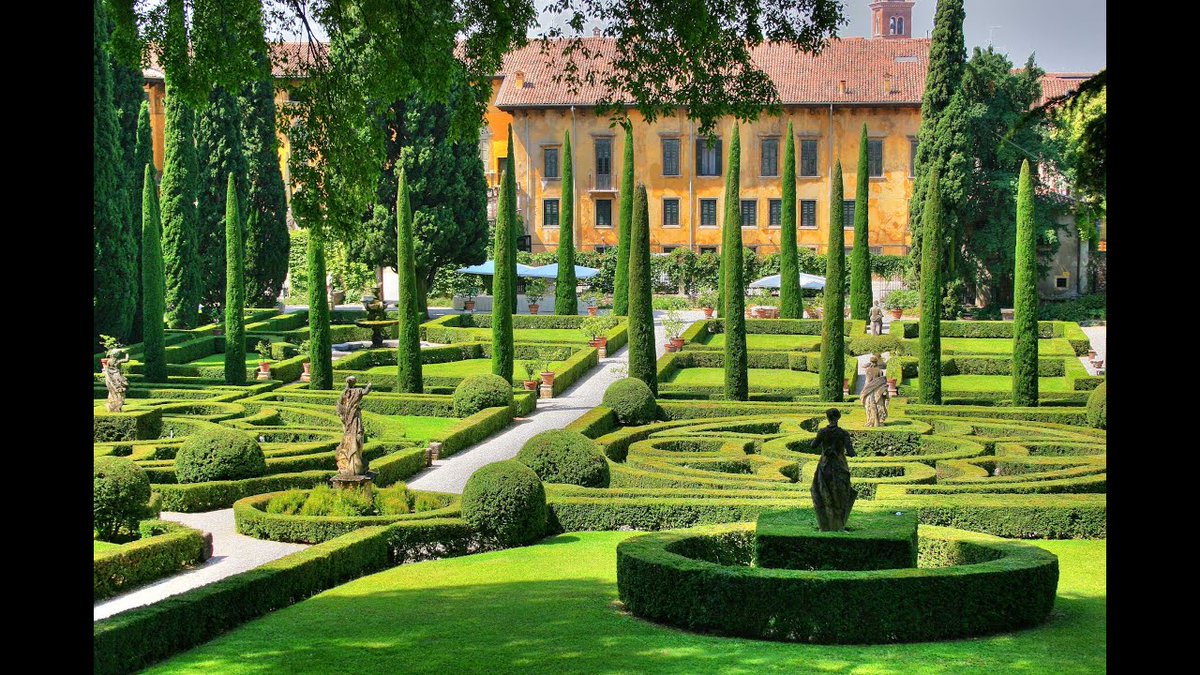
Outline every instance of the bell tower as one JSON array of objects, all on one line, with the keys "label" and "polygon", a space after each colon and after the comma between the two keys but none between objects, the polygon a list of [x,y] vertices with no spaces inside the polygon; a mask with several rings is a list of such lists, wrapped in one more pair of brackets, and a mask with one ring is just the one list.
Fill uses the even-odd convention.
[{"label": "bell tower", "polygon": [[872,38],[911,38],[911,12],[915,2],[911,0],[873,0],[869,6],[872,12]]}]

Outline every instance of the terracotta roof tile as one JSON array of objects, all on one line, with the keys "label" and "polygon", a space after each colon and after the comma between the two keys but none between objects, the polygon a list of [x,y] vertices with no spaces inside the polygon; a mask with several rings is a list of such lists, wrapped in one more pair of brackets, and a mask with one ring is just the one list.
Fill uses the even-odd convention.
[{"label": "terracotta roof tile", "polygon": [[1045,104],[1050,99],[1064,95],[1073,91],[1083,82],[1095,75],[1095,73],[1046,73],[1041,80],[1042,96],[1037,105]]}]

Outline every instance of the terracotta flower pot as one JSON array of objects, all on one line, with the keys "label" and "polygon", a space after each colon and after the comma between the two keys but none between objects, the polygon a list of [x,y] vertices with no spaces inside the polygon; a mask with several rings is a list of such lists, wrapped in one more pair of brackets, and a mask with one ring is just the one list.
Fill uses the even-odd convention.
[{"label": "terracotta flower pot", "polygon": [[270,362],[266,361],[260,361],[258,365],[259,365],[259,372],[265,372],[269,373],[270,369]]},{"label": "terracotta flower pot", "polygon": [[674,337],[670,339],[670,344],[675,347],[676,350],[682,349],[684,345],[684,340],[679,337]]},{"label": "terracotta flower pot", "polygon": [[588,313],[588,316],[597,316],[597,308],[593,306],[589,306],[587,309]]},{"label": "terracotta flower pot", "polygon": [[[1096,356],[1096,351],[1093,349],[1089,349],[1088,352],[1088,356],[1089,360],[1095,360]],[[102,364],[106,362],[107,360],[106,359],[102,359]]]},{"label": "terracotta flower pot", "polygon": [[311,361],[302,363],[303,368],[303,372],[300,378],[301,382],[311,382]]},{"label": "terracotta flower pot", "polygon": [[679,351],[679,348],[675,346],[672,342],[668,341],[668,342],[663,344],[665,349],[668,353],[673,353]]},{"label": "terracotta flower pot", "polygon": [[532,315],[537,315],[540,308],[540,304],[528,304],[529,313]]},{"label": "terracotta flower pot", "polygon": [[889,390],[889,396],[894,396],[898,393],[897,384],[897,378],[888,378],[887,383]]},{"label": "terracotta flower pot", "polygon": [[898,320],[902,318],[903,310],[901,309],[892,309],[888,311],[890,311],[891,315],[894,320]]},{"label": "terracotta flower pot", "polygon": [[714,308],[710,307],[705,307],[701,309],[703,309],[704,315],[707,320],[713,318]]},{"label": "terracotta flower pot", "polygon": [[464,300],[464,311],[473,311],[475,304],[475,300]]},{"label": "terracotta flower pot", "polygon": [[555,378],[555,373],[551,371],[539,373],[543,384],[547,386],[552,386]]},{"label": "terracotta flower pot", "polygon": [[849,379],[843,379],[843,393],[848,395],[849,391]]},{"label": "terracotta flower pot", "polygon": [[529,391],[536,391],[538,384],[538,380],[527,380],[523,382],[524,390]]}]

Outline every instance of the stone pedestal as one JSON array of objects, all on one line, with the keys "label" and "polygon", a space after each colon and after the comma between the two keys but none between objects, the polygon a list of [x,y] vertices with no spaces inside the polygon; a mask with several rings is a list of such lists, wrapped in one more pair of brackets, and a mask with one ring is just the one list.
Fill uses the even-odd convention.
[{"label": "stone pedestal", "polygon": [[374,472],[368,472],[364,475],[347,475],[337,474],[330,479],[331,486],[335,489],[364,488],[370,489],[373,485],[373,479],[377,474]]},{"label": "stone pedestal", "polygon": [[442,446],[441,442],[433,441],[435,442],[431,442],[427,450],[430,464],[431,466],[433,461],[440,459],[440,453]]},{"label": "stone pedestal", "polygon": [[803,570],[865,570],[915,568],[917,563],[917,513],[913,511],[859,510],[848,518],[846,530],[838,532],[819,531],[815,512],[808,508],[782,511],[765,511],[757,518],[755,544],[755,563],[758,567]]},{"label": "stone pedestal", "polygon": [[544,399],[548,399],[553,398],[553,390],[552,385],[541,384],[539,388],[540,394],[540,398]]},{"label": "stone pedestal", "polygon": [[270,371],[265,371],[261,370],[256,371],[256,380],[269,380],[271,377]]}]

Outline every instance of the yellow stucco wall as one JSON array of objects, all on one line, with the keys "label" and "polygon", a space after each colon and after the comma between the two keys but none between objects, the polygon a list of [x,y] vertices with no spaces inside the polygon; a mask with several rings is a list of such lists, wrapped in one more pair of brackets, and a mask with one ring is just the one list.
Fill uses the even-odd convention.
[{"label": "yellow stucco wall", "polygon": [[[823,251],[827,242],[831,140],[833,157],[843,162],[844,199],[854,200],[859,137],[864,121],[870,137],[883,139],[883,177],[871,179],[869,203],[871,247],[881,247],[884,254],[904,254],[911,239],[908,232],[908,204],[911,194],[910,137],[915,137],[919,127],[918,107],[834,107],[831,122],[829,107],[791,108],[778,117],[767,116],[741,126],[741,200],[757,200],[758,228],[742,228],[743,242],[764,254],[779,251],[780,229],[769,226],[769,200],[781,198],[781,177],[760,177],[762,139],[778,136],[781,165],[788,120],[793,123],[798,153],[800,137],[818,140],[818,177],[798,177],[797,200],[816,200],[816,229],[798,229],[799,244]],[[542,201],[561,197],[560,180],[543,178],[542,147],[561,144],[563,131],[571,128],[575,170],[576,246],[586,249],[617,244],[617,227],[595,227],[595,201],[611,197],[614,226],[619,219],[619,192],[594,190],[596,138],[612,138],[612,187],[619,188],[624,149],[624,131],[586,109],[555,108],[513,110],[514,149],[517,157],[518,207],[531,227],[534,252],[555,248],[558,240],[558,228],[543,226]],[[680,114],[648,124],[634,112],[635,180],[647,184],[652,252],[661,252],[664,246],[719,246],[723,219],[725,174],[733,120],[718,125],[723,144],[722,176],[695,176],[695,125]],[[661,138],[680,138],[680,177],[663,176]],[[718,227],[700,227],[700,199],[717,198]],[[663,227],[663,198],[679,198],[679,227]],[[845,246],[853,246],[853,230],[845,230]]]}]

